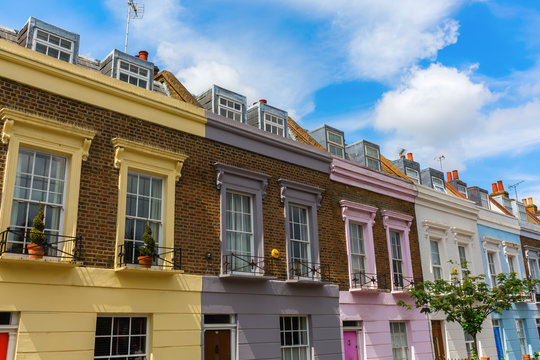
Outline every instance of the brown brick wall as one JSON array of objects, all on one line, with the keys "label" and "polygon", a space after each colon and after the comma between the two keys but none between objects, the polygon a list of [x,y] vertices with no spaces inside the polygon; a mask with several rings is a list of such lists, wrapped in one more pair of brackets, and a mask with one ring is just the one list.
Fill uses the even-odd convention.
[{"label": "brown brick wall", "polygon": [[[113,166],[114,153],[111,138],[120,137],[187,154],[189,158],[185,161],[181,179],[176,183],[175,222],[175,245],[182,248],[183,269],[188,273],[201,274],[217,274],[219,270],[220,242],[219,238],[220,226],[219,192],[216,188],[213,163],[220,162],[265,173],[271,176],[263,203],[265,256],[275,247],[283,255],[271,265],[281,280],[286,276],[285,257],[285,224],[277,180],[282,178],[300,182],[326,189],[318,212],[321,265],[329,265],[331,278],[344,290],[348,289],[347,260],[344,225],[338,200],[345,199],[414,216],[414,204],[352,187],[330,182],[328,175],[242,150],[237,148],[133,118],[49,93],[0,78],[0,106],[28,112],[96,130],[97,134],[92,142],[89,159],[82,164],[78,227],[78,233],[83,236],[82,255],[84,263],[89,266],[112,267],[114,262],[118,172]],[[389,274],[387,242],[381,216],[378,211],[374,228],[377,270]],[[415,222],[411,227],[410,240],[413,259],[419,259],[418,239]],[[3,178],[7,146],[1,145],[0,150],[0,182]],[[413,266],[415,276],[421,276],[420,261],[414,261]],[[212,252],[213,260],[208,269],[205,257],[206,252]]]},{"label": "brown brick wall", "polygon": [[525,252],[525,247],[531,247],[535,248],[540,249],[540,240],[538,240],[527,237],[521,235],[520,237],[522,253],[523,258],[527,277],[531,276],[530,275],[529,267],[527,259]]}]

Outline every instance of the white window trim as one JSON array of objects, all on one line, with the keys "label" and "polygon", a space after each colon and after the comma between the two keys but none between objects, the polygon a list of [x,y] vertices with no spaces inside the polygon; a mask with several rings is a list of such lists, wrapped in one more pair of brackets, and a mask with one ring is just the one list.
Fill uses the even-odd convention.
[{"label": "white window trim", "polygon": [[[217,114],[221,115],[221,111],[220,111],[222,108],[227,111],[238,114],[240,118],[239,122],[243,122],[243,108],[244,106],[242,102],[238,101],[226,96],[219,94],[217,96]],[[221,104],[221,100],[222,98],[233,103],[234,104],[239,104],[240,106],[240,110],[235,109],[230,107],[226,105]],[[224,116],[232,120],[235,120],[226,116]]]},{"label": "white window trim", "polygon": [[[263,130],[268,131],[266,132],[274,133],[271,131],[266,130],[266,125],[268,125],[272,128],[277,128],[279,133],[280,129],[283,133],[283,135],[275,134],[276,135],[285,137],[286,132],[285,131],[285,120],[284,118],[273,113],[267,112],[268,111],[263,111]],[[267,120],[267,115],[271,118],[273,117],[279,120],[282,120],[282,125],[279,124],[270,120]]]},{"label": "white window trim", "polygon": [[15,359],[15,348],[17,337],[18,328],[19,320],[19,312],[11,312],[10,325],[0,325],[0,333],[8,333],[9,338],[8,341],[8,345],[7,350],[6,359]]},{"label": "white window trim", "polygon": [[376,266],[373,233],[373,226],[375,222],[375,218],[378,208],[357,203],[345,200],[341,200],[340,205],[342,209],[342,218],[345,223],[345,229],[347,244],[349,279],[349,284],[351,289],[353,288],[352,271],[350,236],[349,232],[350,230],[350,222],[361,224],[363,229],[366,261],[366,273],[375,274],[377,273]]},{"label": "white window trim", "polygon": [[[120,138],[115,138],[111,140],[114,147],[114,167],[119,170],[117,228],[116,237],[115,262],[115,267],[119,267],[119,245],[124,244],[127,190],[127,180],[129,171],[141,172],[163,178],[162,244],[163,247],[174,248],[175,191],[176,183],[180,178],[183,164],[187,157],[186,155]],[[165,261],[171,261],[174,254],[171,252],[165,256]]]},{"label": "white window trim", "polygon": [[[342,153],[341,159],[345,157],[345,145],[344,136],[336,132],[327,129],[326,134],[328,146],[328,150],[330,153],[330,145],[331,145],[337,148],[341,149]],[[332,134],[340,137],[342,141],[341,144],[330,140],[330,134]],[[337,156],[339,155],[334,155]]]},{"label": "white window trim", "polygon": [[[479,192],[480,202],[482,207],[489,209],[489,195],[485,193],[481,192]],[[485,207],[484,205],[485,203]]]},{"label": "white window trim", "polygon": [[[366,160],[366,167],[370,168],[370,169],[372,168],[368,166],[368,159],[371,159],[377,162],[378,166],[378,169],[375,170],[380,171],[381,171],[380,151],[378,148],[368,144],[364,144],[364,152]],[[376,150],[378,154],[378,157],[376,158],[372,156],[368,155],[367,148],[369,148],[373,150]],[[376,169],[371,169],[374,170]]]},{"label": "white window trim", "polygon": [[[403,262],[403,278],[413,278],[413,273],[410,250],[409,238],[410,228],[412,223],[413,217],[408,215],[403,214],[387,210],[380,210],[383,218],[383,223],[386,233],[388,252],[391,277],[393,280],[393,272],[392,253],[390,231],[400,233]],[[392,291],[397,291],[399,292],[406,291],[406,289],[394,289],[394,281],[392,280]]]},{"label": "white window trim", "polygon": [[[432,176],[432,183],[433,189],[437,190],[438,191],[442,191],[440,192],[446,193],[445,189],[444,180],[441,180],[440,178]],[[433,181],[435,180],[440,181],[440,184],[436,184],[436,181]]]},{"label": "white window trim", "polygon": [[[488,236],[483,236],[482,241],[484,249],[489,280],[492,287],[493,287],[492,281],[491,277],[496,277],[497,274],[501,273],[500,257],[500,253],[502,242],[500,239],[495,238]],[[495,270],[495,274],[491,274],[491,272],[489,268],[488,253],[493,253],[494,266]]]},{"label": "white window trim", "polygon": [[[299,346],[289,346],[285,345],[286,348],[299,348],[299,347],[308,349],[307,350],[306,354],[306,358],[300,360],[307,360],[311,359],[311,348],[310,327],[310,321],[309,316],[305,315],[296,315],[282,314],[279,320],[281,324],[281,318],[292,318],[294,317],[299,318],[303,318],[305,319],[306,327],[307,341],[307,345]],[[280,358],[283,347],[281,344],[281,339],[280,342]],[[280,339],[281,337],[281,325],[280,323]]]},{"label": "white window trim", "polygon": [[[520,350],[523,356],[528,354],[529,346],[527,335],[526,319],[522,318],[517,318],[516,320],[515,318],[516,328],[516,334],[518,342],[520,346]],[[522,344],[521,343],[523,339],[524,343],[525,352],[523,352],[521,348]],[[520,332],[523,336],[524,337],[520,337]]]},{"label": "white window trim", "polygon": [[[62,52],[67,53],[70,55],[69,63],[72,63],[73,61],[75,42],[59,35],[46,30],[36,27],[34,29],[34,37],[32,46],[32,50],[36,51],[37,42],[39,43],[49,48],[49,47]],[[42,40],[37,37],[38,30],[43,32],[50,36],[51,35],[55,36],[70,43],[71,43],[71,49],[69,50],[58,45],[56,45],[47,41]],[[55,59],[63,61],[59,57]],[[46,54],[47,56],[51,55]]]},{"label": "white window trim", "polygon": [[[430,262],[431,268],[433,275],[434,280],[438,280],[435,277],[435,268],[438,268],[440,273],[441,280],[445,279],[445,274],[443,264],[443,260],[441,248],[443,243],[441,238],[431,237],[430,238]],[[437,248],[439,260],[439,265],[434,264],[433,253],[431,247],[432,242],[436,244],[437,244]]]},{"label": "white window trim", "polygon": [[[97,318],[101,317],[102,318],[113,318],[111,319],[123,317],[127,318],[142,317],[146,318],[146,345],[145,343],[146,354],[140,354],[145,356],[147,360],[151,358],[151,354],[149,346],[150,346],[150,317],[146,314],[98,314],[96,318],[96,324],[97,322]],[[108,355],[104,355],[96,357],[93,355],[92,359],[114,359],[117,357],[126,357],[129,355],[118,355],[112,356]],[[96,338],[96,331],[94,331],[94,342]],[[112,334],[111,337],[112,339]]]},{"label": "white window trim", "polygon": [[517,278],[522,278],[522,274],[520,266],[520,257],[521,249],[520,244],[508,241],[503,241],[502,244],[503,249],[505,258],[508,268],[508,274],[511,270],[509,260],[510,257],[514,259],[514,263],[515,271]]},{"label": "white window trim", "polygon": [[[448,225],[430,220],[423,220],[422,224],[424,231],[425,244],[427,244],[427,250],[429,253],[429,271],[431,279],[434,279],[433,267],[431,253],[431,246],[430,241],[433,240],[439,242],[439,254],[441,265],[441,273],[442,279],[449,279],[449,272],[446,265],[448,260],[446,251],[447,249],[448,234],[448,230],[450,229]],[[427,276],[428,271],[426,271],[424,276]]]},{"label": "white window trim", "polygon": [[420,175],[419,171],[409,167],[405,167],[405,172],[407,176],[408,177],[416,184],[420,184]]},{"label": "white window trim", "polygon": [[[215,314],[218,315],[229,315],[231,320],[230,323],[224,323],[208,324],[204,323],[204,316],[209,314],[202,314],[203,320],[203,331],[214,330],[230,330],[230,335],[231,359],[236,359],[237,347],[237,340],[236,342],[237,334],[237,320],[235,315],[229,314]],[[203,352],[204,350],[204,343],[203,345]],[[203,334],[203,340],[204,338],[204,332]]]},{"label": "white window trim", "polygon": [[[117,62],[117,79],[119,80],[138,87],[145,89],[150,89],[150,71],[149,69],[134,63],[132,63],[126,60],[120,58],[116,60]],[[123,62],[129,65],[127,66],[134,66],[140,69],[146,70],[149,74],[145,77],[137,73],[138,74],[136,74],[132,72],[121,68],[120,63],[122,62]],[[121,73],[125,75],[130,76],[136,78],[140,80],[146,81],[146,87],[142,87],[137,84],[132,84],[128,81],[126,81],[120,80],[120,75]]]},{"label": "white window trim", "polygon": [[[404,324],[405,332],[405,337],[407,341],[407,347],[406,345],[407,351],[407,359],[411,359],[411,340],[410,335],[411,331],[409,321],[390,321],[390,324],[392,323],[400,323]],[[390,325],[390,335],[392,338],[392,326]],[[393,353],[394,345],[391,341],[391,347]]]}]

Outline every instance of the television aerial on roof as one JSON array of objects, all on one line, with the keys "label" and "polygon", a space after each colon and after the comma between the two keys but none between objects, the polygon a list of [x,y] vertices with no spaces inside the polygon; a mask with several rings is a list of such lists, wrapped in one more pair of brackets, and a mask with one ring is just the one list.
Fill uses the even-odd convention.
[{"label": "television aerial on roof", "polygon": [[517,203],[518,200],[518,197],[517,188],[520,184],[524,182],[526,180],[521,180],[516,183],[508,186],[509,189],[514,189],[515,193],[515,197]]},{"label": "television aerial on roof", "polygon": [[125,51],[127,54],[128,40],[129,28],[130,20],[131,18],[136,19],[142,19],[144,14],[144,4],[138,3],[136,3],[132,0],[128,0],[128,8],[127,23],[126,32],[125,47]]}]

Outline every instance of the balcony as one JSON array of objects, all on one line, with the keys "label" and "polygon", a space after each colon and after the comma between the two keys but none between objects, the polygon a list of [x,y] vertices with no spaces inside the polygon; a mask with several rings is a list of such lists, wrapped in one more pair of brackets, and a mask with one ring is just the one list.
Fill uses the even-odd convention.
[{"label": "balcony", "polygon": [[28,253],[28,246],[30,243],[30,230],[16,229],[12,229],[8,229],[0,233],[0,260],[3,262],[23,262],[31,261],[37,263],[43,263],[72,266],[80,265],[80,248],[82,237],[80,236],[73,237],[56,234],[45,231],[46,238],[45,242],[41,245],[43,249],[43,256],[32,255]]},{"label": "balcony", "polygon": [[330,282],[329,270],[329,266],[327,265],[324,266],[319,263],[311,262],[298,259],[289,259],[289,265],[288,278],[287,282],[292,283],[319,285],[323,285],[326,283]]},{"label": "balcony", "polygon": [[118,260],[116,268],[117,271],[132,272],[142,272],[140,271],[163,273],[181,273],[182,264],[181,260],[182,256],[181,248],[177,247],[173,248],[155,246],[156,251],[152,258],[152,263],[150,267],[144,267],[139,263],[138,258],[140,256],[139,249],[143,244],[142,242],[126,242],[118,246]]},{"label": "balcony", "polygon": [[270,271],[265,266],[265,258],[256,256],[232,253],[222,255],[222,271],[221,278],[233,279],[256,280],[267,280],[276,279],[276,276],[270,276]]},{"label": "balcony", "polygon": [[355,272],[351,274],[351,286],[350,291],[354,292],[359,291],[389,291],[389,284],[387,275],[383,274],[370,273],[362,272]]},{"label": "balcony", "polygon": [[409,290],[410,289],[414,288],[415,285],[423,280],[419,279],[420,278],[407,277],[400,274],[393,274],[392,277],[392,292],[405,292]]}]

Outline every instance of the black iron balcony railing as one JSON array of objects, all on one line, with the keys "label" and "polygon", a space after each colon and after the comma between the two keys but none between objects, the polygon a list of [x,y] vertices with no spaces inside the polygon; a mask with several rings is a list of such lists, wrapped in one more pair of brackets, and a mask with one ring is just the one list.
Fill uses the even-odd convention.
[{"label": "black iron balcony railing", "polygon": [[[152,267],[158,267],[165,270],[181,270],[182,266],[181,257],[182,259],[182,253],[181,248],[177,247],[173,248],[155,246],[155,254],[151,257],[153,258]],[[123,267],[127,265],[132,265],[139,264],[138,258],[140,254],[139,250],[143,243],[126,241],[124,244],[119,245],[118,254],[118,266]]]},{"label": "black iron balcony railing", "polygon": [[[80,236],[73,237],[56,234],[45,231],[46,240],[42,243],[43,252],[43,256],[49,258],[56,258],[65,261],[80,261],[80,248],[82,237]],[[9,254],[15,254],[28,255],[28,245],[31,243],[30,238],[30,229],[8,229],[0,233],[0,255]]]},{"label": "black iron balcony railing", "polygon": [[361,272],[355,272],[351,274],[351,281],[353,289],[388,289],[388,278],[385,274],[381,274]]},{"label": "black iron balcony railing", "polygon": [[320,263],[310,262],[298,259],[290,259],[289,262],[290,267],[289,270],[289,280],[304,280],[325,281],[329,281],[330,274],[328,265],[323,266]]},{"label": "black iron balcony railing", "polygon": [[392,277],[392,290],[395,291],[405,291],[414,287],[417,283],[421,282],[421,279],[419,279],[411,277],[407,277],[400,274],[393,274]]},{"label": "black iron balcony railing", "polygon": [[223,255],[223,274],[242,274],[265,275],[265,258],[256,256],[246,255],[231,252],[231,253]]}]

